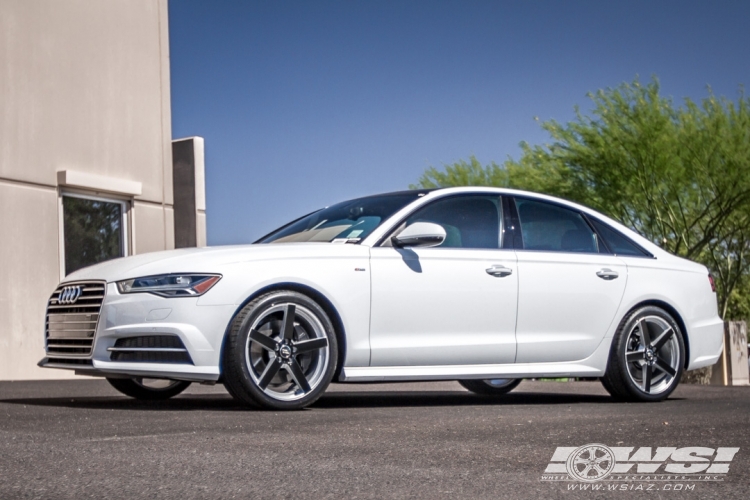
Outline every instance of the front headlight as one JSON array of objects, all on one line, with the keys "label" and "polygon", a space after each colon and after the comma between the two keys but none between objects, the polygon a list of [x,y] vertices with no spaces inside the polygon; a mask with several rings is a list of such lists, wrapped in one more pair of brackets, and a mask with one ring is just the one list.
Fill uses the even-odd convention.
[{"label": "front headlight", "polygon": [[168,274],[143,277],[117,282],[117,288],[121,294],[134,293],[151,293],[165,297],[193,297],[203,295],[221,279],[221,275],[195,274]]}]

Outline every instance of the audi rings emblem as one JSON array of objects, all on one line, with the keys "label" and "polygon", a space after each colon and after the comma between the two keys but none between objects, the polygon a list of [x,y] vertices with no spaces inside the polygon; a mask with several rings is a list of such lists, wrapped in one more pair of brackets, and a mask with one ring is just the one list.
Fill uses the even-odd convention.
[{"label": "audi rings emblem", "polygon": [[82,293],[82,286],[65,286],[59,294],[58,301],[59,304],[72,304],[76,302]]}]

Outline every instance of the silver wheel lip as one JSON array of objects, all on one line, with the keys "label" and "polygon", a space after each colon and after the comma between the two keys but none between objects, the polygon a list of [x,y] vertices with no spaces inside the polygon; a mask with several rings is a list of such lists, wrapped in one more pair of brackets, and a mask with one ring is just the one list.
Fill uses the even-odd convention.
[{"label": "silver wheel lip", "polygon": [[[134,377],[132,380],[139,386],[150,391],[159,392],[166,391],[170,390],[182,382],[178,380],[168,379],[164,379],[148,377]],[[143,380],[147,380],[161,382],[167,382],[167,385],[163,387],[154,387],[150,385],[145,384]]]},{"label": "silver wheel lip", "polygon": [[482,382],[489,386],[493,388],[503,388],[508,386],[514,383],[517,379],[509,378],[498,378],[494,379],[483,379]]},{"label": "silver wheel lip", "polygon": [[[330,345],[315,351],[314,355],[318,355],[318,362],[314,372],[307,377],[310,391],[306,392],[299,389],[292,393],[274,391],[270,385],[261,390],[266,395],[275,400],[289,402],[300,400],[313,392],[323,379],[328,367],[330,355]],[[285,310],[288,305],[295,305],[295,317],[302,316],[308,323],[314,327],[314,332],[316,336],[310,338],[329,338],[325,328],[316,315],[306,306],[293,301],[276,302],[256,318],[250,326],[248,332],[253,330],[260,326],[269,315]],[[250,349],[252,341],[248,335],[245,347],[245,363],[249,374],[257,388],[259,381],[259,376],[255,371],[250,354]],[[280,368],[291,374],[286,364],[285,365]]]},{"label": "silver wheel lip", "polygon": [[[669,366],[677,373],[679,373],[679,367],[682,362],[679,344],[677,337],[680,333],[678,329],[665,318],[653,314],[638,318],[630,329],[626,338],[624,356],[637,350],[629,350],[630,341],[634,334],[639,329],[641,322],[657,323],[665,332],[668,327],[674,330],[672,335],[656,354],[663,353],[665,349],[669,351],[670,357],[670,361]],[[674,384],[676,377],[672,376],[658,369],[657,373],[659,377],[657,383],[652,383],[649,391],[644,390],[642,382],[635,376],[638,372],[635,366],[636,362],[628,362],[625,357],[626,370],[631,381],[641,392],[651,395],[659,395],[669,390]]]}]

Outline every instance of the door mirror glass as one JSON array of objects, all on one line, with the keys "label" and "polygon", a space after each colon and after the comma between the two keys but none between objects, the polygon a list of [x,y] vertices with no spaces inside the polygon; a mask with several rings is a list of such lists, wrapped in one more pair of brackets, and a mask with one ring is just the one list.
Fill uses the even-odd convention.
[{"label": "door mirror glass", "polygon": [[392,237],[392,242],[395,247],[433,247],[442,244],[446,237],[446,232],[444,228],[438,224],[426,222],[417,222],[408,226],[396,236]]}]

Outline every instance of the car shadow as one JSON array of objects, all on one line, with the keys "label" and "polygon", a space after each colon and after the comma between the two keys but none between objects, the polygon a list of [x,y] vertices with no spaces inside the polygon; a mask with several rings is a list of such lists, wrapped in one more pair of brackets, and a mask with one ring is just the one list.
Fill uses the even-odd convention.
[{"label": "car shadow", "polygon": [[107,410],[165,411],[198,411],[202,410],[219,411],[241,411],[246,409],[228,395],[219,394],[213,395],[181,395],[165,401],[143,401],[123,396],[101,397],[57,397],[17,398],[0,400],[0,404],[9,404],[35,406],[82,409]]},{"label": "car shadow", "polygon": [[[461,391],[352,391],[340,392],[336,391],[324,394],[310,409],[387,408],[432,407],[500,406],[561,405],[584,404],[647,404],[645,403],[622,403],[606,395],[545,393],[539,392],[516,392],[498,397],[481,396]],[[123,396],[103,397],[60,397],[12,398],[0,400],[0,404],[5,404],[84,409],[152,411],[251,411],[255,409],[243,406],[226,394],[191,395],[186,393],[166,401],[141,401]],[[683,398],[670,398],[669,401],[677,401]]]},{"label": "car shadow", "polygon": [[497,397],[483,396],[461,391],[425,391],[421,392],[387,391],[368,391],[356,392],[352,391],[327,393],[311,407],[318,408],[364,408],[387,407],[435,407],[458,406],[516,406],[539,405],[566,405],[584,403],[612,403],[616,401],[608,396],[584,394],[532,393],[516,392]]}]

